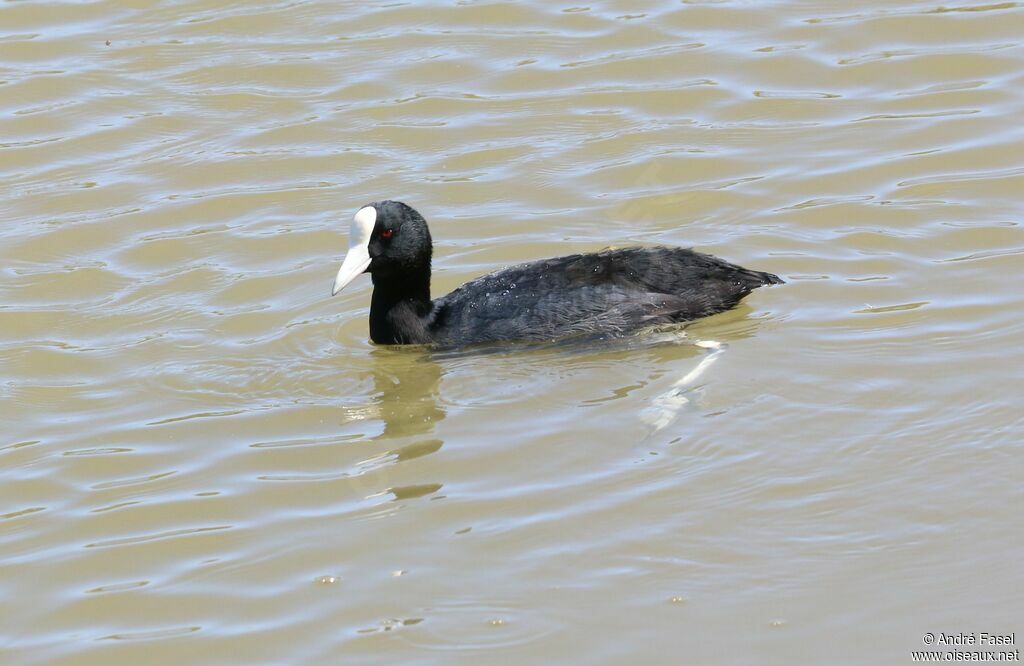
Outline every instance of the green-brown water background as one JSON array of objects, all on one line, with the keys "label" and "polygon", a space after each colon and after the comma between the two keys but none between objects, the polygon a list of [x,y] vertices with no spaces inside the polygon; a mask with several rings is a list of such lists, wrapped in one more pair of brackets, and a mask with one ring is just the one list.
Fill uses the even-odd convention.
[{"label": "green-brown water background", "polygon": [[[1022,346],[1024,6],[982,1],[485,3],[137,2],[0,2],[0,654],[4,663],[351,663],[356,662],[907,663],[926,631],[1024,631]],[[402,198],[424,212],[436,237],[434,294],[509,263],[620,244],[686,245],[783,276],[789,284],[753,293],[738,310],[700,322],[690,333],[730,344],[668,428],[652,432],[643,412],[702,356],[689,344],[445,356],[370,346],[367,340],[368,278],[328,298],[354,210],[379,198]]]}]

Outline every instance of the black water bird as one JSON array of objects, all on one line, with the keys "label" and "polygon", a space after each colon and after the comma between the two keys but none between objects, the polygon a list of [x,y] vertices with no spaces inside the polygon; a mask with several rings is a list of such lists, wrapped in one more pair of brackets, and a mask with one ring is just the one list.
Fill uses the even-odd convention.
[{"label": "black water bird", "polygon": [[706,254],[676,247],[638,247],[564,256],[516,265],[472,280],[443,297],[430,300],[432,241],[425,219],[411,207],[395,200],[364,205],[355,215],[351,225],[349,250],[336,277],[334,295],[363,272],[370,272],[373,284],[370,312],[370,338],[377,344],[433,344],[449,347],[491,342],[526,342],[549,341],[576,335],[617,336],[650,326],[689,321],[730,309],[755,288],[784,282],[777,275],[743,268]]}]

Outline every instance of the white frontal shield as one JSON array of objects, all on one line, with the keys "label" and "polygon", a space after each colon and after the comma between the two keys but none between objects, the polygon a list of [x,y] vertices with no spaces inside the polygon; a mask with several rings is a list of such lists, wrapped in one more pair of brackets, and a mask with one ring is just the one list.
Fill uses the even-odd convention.
[{"label": "white frontal shield", "polygon": [[332,291],[332,296],[336,294],[359,275],[365,271],[371,262],[368,250],[369,241],[376,222],[377,210],[371,206],[366,206],[356,213],[350,227],[349,249],[338,272]]}]

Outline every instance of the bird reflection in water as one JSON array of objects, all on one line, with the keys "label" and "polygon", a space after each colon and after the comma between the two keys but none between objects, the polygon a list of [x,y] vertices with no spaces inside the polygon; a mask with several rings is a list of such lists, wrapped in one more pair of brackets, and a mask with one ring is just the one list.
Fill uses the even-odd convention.
[{"label": "bird reflection in water", "polygon": [[[372,349],[375,413],[384,426],[382,432],[370,441],[388,445],[388,450],[359,462],[360,473],[355,479],[371,471],[382,471],[386,483],[391,475],[387,470],[393,465],[416,459],[439,451],[443,445],[442,439],[431,437],[436,423],[445,418],[445,411],[439,406],[437,398],[442,374],[440,367],[424,350],[385,348]],[[433,494],[442,488],[443,483],[432,482],[391,486],[371,493],[369,497],[381,497],[390,495],[393,500],[409,499]]]}]

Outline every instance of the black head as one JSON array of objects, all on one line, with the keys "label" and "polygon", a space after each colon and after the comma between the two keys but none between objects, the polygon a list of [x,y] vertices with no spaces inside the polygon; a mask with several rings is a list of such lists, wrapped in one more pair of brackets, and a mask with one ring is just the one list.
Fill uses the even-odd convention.
[{"label": "black head", "polygon": [[413,208],[401,202],[390,201],[368,204],[377,211],[375,225],[368,247],[371,263],[368,270],[375,278],[400,277],[426,269],[429,273],[432,251],[432,240],[425,219]]},{"label": "black head", "polygon": [[354,216],[350,231],[349,250],[338,273],[333,290],[335,294],[361,273],[370,272],[376,285],[383,281],[422,280],[425,273],[428,286],[432,251],[432,240],[425,220],[416,210],[401,202],[388,200],[369,204],[361,208]]}]

